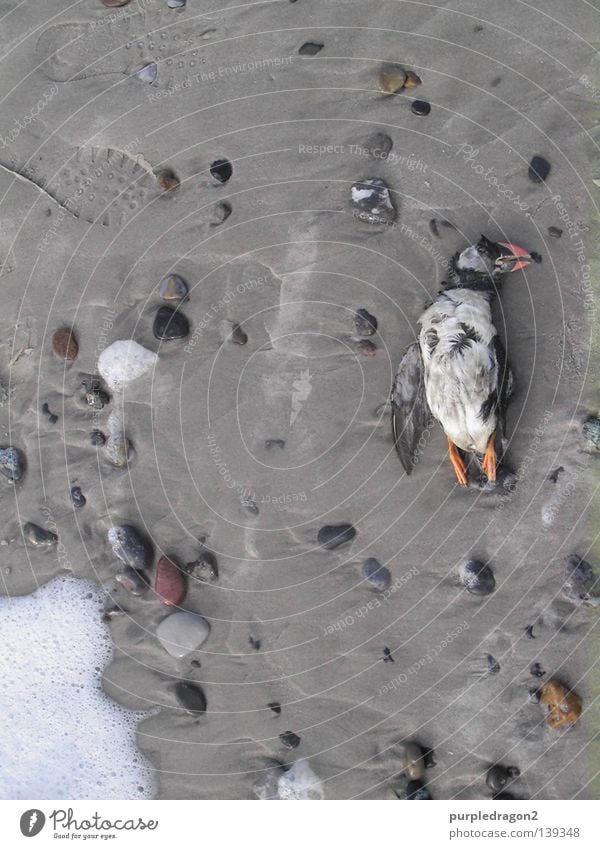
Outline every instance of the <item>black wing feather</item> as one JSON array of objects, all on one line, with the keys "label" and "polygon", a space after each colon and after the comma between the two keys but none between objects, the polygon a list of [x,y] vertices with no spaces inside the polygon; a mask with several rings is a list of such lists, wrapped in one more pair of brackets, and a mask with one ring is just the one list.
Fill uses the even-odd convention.
[{"label": "black wing feather", "polygon": [[392,430],[394,442],[398,455],[407,474],[411,474],[419,441],[431,418],[431,413],[426,399],[423,362],[419,343],[415,342],[408,347],[398,367],[391,395],[392,409]]},{"label": "black wing feather", "polygon": [[495,355],[498,366],[498,384],[499,388],[497,405],[498,421],[500,431],[500,435],[503,445],[506,438],[506,413],[508,404],[513,388],[513,377],[512,372],[508,363],[505,350],[499,336],[495,335],[490,343]]}]

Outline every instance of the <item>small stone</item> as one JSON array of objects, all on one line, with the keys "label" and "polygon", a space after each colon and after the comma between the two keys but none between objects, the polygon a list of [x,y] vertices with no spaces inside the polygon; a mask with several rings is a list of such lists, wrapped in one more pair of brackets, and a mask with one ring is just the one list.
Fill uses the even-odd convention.
[{"label": "small stone", "polygon": [[257,640],[253,635],[249,635],[249,644],[253,650],[258,651],[260,650],[261,646],[261,642],[258,638]]},{"label": "small stone", "polygon": [[282,451],[285,447],[285,440],[281,439],[265,439],[265,449],[269,450],[274,447],[279,447]]},{"label": "small stone", "polygon": [[588,603],[594,605],[600,605],[600,576],[596,575],[593,568],[588,562],[576,555],[571,555],[566,559],[565,568],[565,582],[563,586],[564,595],[571,601],[576,604]]},{"label": "small stone", "polygon": [[205,582],[213,582],[217,580],[219,575],[218,562],[216,557],[213,552],[205,549],[201,553],[196,561],[186,564],[186,567],[189,573],[199,580]]},{"label": "small stone", "polygon": [[530,674],[535,677],[540,678],[546,674],[539,663],[540,662],[534,662],[530,667]]},{"label": "small stone", "polygon": [[280,715],[282,711],[281,706],[279,702],[271,702],[267,705],[276,715]]},{"label": "small stone", "polygon": [[152,84],[156,80],[158,72],[158,65],[154,62],[150,62],[138,70],[136,73],[137,78],[146,83]]},{"label": "small stone", "polygon": [[582,712],[582,699],[573,691],[568,689],[555,679],[550,679],[540,690],[540,703],[546,706],[548,710],[547,723],[550,727],[555,729],[574,724],[579,718]]},{"label": "small stone", "polygon": [[406,775],[412,780],[422,780],[425,774],[425,764],[423,756],[423,751],[420,745],[414,742],[409,742],[404,745],[401,758],[401,762],[402,768]]},{"label": "small stone", "polygon": [[431,795],[421,780],[413,780],[408,783],[406,789],[406,800],[431,800]]},{"label": "small stone", "polygon": [[164,300],[181,300],[187,297],[189,289],[184,279],[179,274],[170,274],[161,280],[159,287],[159,295]]},{"label": "small stone", "polygon": [[180,8],[185,6],[187,1],[188,0],[167,0],[167,4],[169,8]]},{"label": "small stone", "polygon": [[354,320],[356,331],[360,336],[372,336],[377,331],[378,325],[376,317],[370,314],[366,308],[359,308],[356,313]]},{"label": "small stone", "polygon": [[433,235],[437,238],[441,237],[440,236],[437,219],[433,218],[429,220],[429,228],[432,234]]},{"label": "small stone", "polygon": [[356,535],[356,529],[350,524],[344,523],[339,525],[328,525],[324,526],[319,530],[317,538],[320,546],[330,550],[334,549],[341,545],[352,541]]},{"label": "small stone", "polygon": [[124,566],[116,573],[115,580],[131,594],[134,596],[140,596],[146,593],[149,588],[149,584],[148,579],[144,572],[135,569],[129,566]]},{"label": "small stone", "polygon": [[351,202],[354,216],[370,224],[379,224],[390,225],[396,220],[397,211],[394,205],[389,188],[382,178],[372,178],[353,184],[351,188]]},{"label": "small stone", "polygon": [[155,572],[154,587],[155,592],[159,600],[164,604],[170,606],[178,606],[184,601],[186,594],[186,583],[184,575],[172,557],[162,556],[158,561]]},{"label": "small stone", "polygon": [[116,557],[125,564],[135,569],[143,569],[151,564],[152,558],[152,547],[140,534],[135,527],[128,525],[118,525],[110,528],[108,532],[108,540]]},{"label": "small stone", "polygon": [[76,508],[81,508],[85,506],[87,502],[85,497],[80,487],[78,486],[72,486],[70,493],[71,501]]},{"label": "small stone", "polygon": [[193,683],[185,681],[179,681],[175,686],[175,693],[177,700],[181,706],[187,713],[194,714],[205,714],[207,706],[206,698],[202,689],[197,685]]},{"label": "small stone", "polygon": [[247,334],[245,333],[240,325],[236,323],[233,323],[231,332],[230,337],[230,341],[235,344],[243,346],[247,344],[248,338]]},{"label": "small stone", "polygon": [[167,341],[185,338],[189,333],[189,323],[184,314],[168,307],[160,307],[156,315],[153,326],[153,332],[155,337],[162,341]]},{"label": "small stone", "polygon": [[415,115],[422,116],[428,116],[431,111],[431,106],[429,102],[422,100],[414,100],[411,105],[411,110]]},{"label": "small stone", "polygon": [[163,648],[172,656],[176,658],[184,657],[200,647],[209,635],[210,627],[207,621],[201,615],[186,611],[179,611],[169,615],[159,623],[156,629],[156,635]]},{"label": "small stone", "polygon": [[50,423],[50,424],[54,424],[58,421],[58,417],[50,411],[48,403],[44,402],[42,406],[42,411],[44,415],[46,415]]},{"label": "small stone", "polygon": [[75,336],[71,328],[63,327],[54,332],[52,339],[52,346],[53,350],[57,356],[69,362],[73,362],[78,356],[79,347]]},{"label": "small stone", "polygon": [[105,454],[110,463],[118,468],[125,468],[133,458],[134,454],[133,449],[125,435],[123,423],[117,413],[113,412],[109,417],[107,424],[107,428],[109,433],[105,448]]},{"label": "small stone", "polygon": [[313,42],[307,42],[300,47],[298,51],[299,55],[313,56],[318,54],[323,48],[325,44]]},{"label": "small stone", "polygon": [[362,340],[357,346],[357,351],[360,355],[365,356],[371,357],[376,355],[377,351],[377,347],[372,341],[368,340]]},{"label": "small stone", "polygon": [[99,430],[95,430],[90,433],[90,441],[91,445],[96,447],[100,447],[104,445],[106,441],[106,436]]},{"label": "small stone", "polygon": [[17,449],[11,446],[4,448],[0,448],[0,473],[14,483],[18,481],[23,477],[25,470],[25,460],[23,454]]},{"label": "small stone", "polygon": [[460,573],[460,577],[462,582],[469,592],[479,595],[487,595],[492,593],[495,588],[495,579],[491,567],[476,560],[470,560],[461,566]]},{"label": "small stone", "polygon": [[384,63],[379,71],[378,80],[378,87],[381,92],[387,95],[393,94],[404,88],[407,78],[407,74],[404,68],[398,64],[388,63]]},{"label": "small stone", "polygon": [[295,733],[290,731],[286,731],[279,735],[279,739],[286,748],[290,749],[294,749],[298,747],[302,739]]},{"label": "small stone", "polygon": [[539,155],[532,156],[532,158],[529,165],[528,174],[530,180],[535,183],[540,183],[545,181],[549,174],[551,167],[549,162],[543,157]]},{"label": "small stone", "polygon": [[509,781],[520,775],[520,770],[515,767],[505,767],[500,764],[493,764],[488,770],[486,774],[486,783],[491,790],[495,793],[503,791]]},{"label": "small stone", "polygon": [[548,229],[548,234],[553,238],[561,238],[563,231],[562,229],[555,226],[549,226]]},{"label": "small stone", "polygon": [[407,70],[406,73],[406,79],[404,85],[404,89],[410,89],[418,87],[422,82],[421,78],[413,71]]},{"label": "small stone", "polygon": [[364,148],[372,158],[379,159],[387,159],[393,147],[393,140],[386,134],[382,132],[377,132],[368,137],[364,142]]},{"label": "small stone", "polygon": [[93,390],[86,392],[85,399],[87,405],[92,409],[97,411],[101,410],[110,403],[110,398],[104,390],[98,389],[93,389]]},{"label": "small stone", "polygon": [[382,566],[376,558],[368,558],[363,563],[361,569],[361,574],[363,578],[375,587],[378,591],[382,592],[388,589],[391,583],[391,576],[390,572],[386,567]]},{"label": "small stone", "polygon": [[169,192],[178,188],[180,184],[180,180],[172,169],[168,168],[163,168],[156,172],[155,175],[157,182],[163,192]]},{"label": "small stone", "polygon": [[158,362],[158,355],[140,345],[132,339],[115,341],[100,354],[98,361],[98,370],[110,388],[114,390],[120,389],[140,377],[151,369],[155,367]]},{"label": "small stone", "polygon": [[214,179],[223,184],[229,181],[233,173],[233,165],[226,159],[218,159],[213,162],[210,167],[210,173]]},{"label": "small stone", "polygon": [[584,423],[582,427],[582,434],[589,448],[594,451],[600,450],[600,419],[595,416],[590,416]]},{"label": "small stone", "polygon": [[217,204],[214,208],[211,222],[212,226],[217,226],[223,223],[232,213],[232,208],[230,203],[224,201]]},{"label": "small stone", "polygon": [[58,535],[31,522],[28,522],[23,525],[23,534],[26,541],[27,542],[36,547],[47,547],[55,545],[58,540]]}]

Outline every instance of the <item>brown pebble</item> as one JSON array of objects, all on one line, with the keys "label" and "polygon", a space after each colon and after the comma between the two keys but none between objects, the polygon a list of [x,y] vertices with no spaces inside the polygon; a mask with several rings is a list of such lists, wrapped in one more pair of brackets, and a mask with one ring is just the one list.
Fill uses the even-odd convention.
[{"label": "brown pebble", "polygon": [[393,94],[400,90],[405,86],[407,78],[407,72],[400,65],[389,63],[385,63],[381,68],[379,72],[378,83],[379,90],[385,94]]},{"label": "brown pebble", "polygon": [[75,336],[71,328],[65,327],[56,331],[52,338],[52,346],[55,353],[60,357],[72,363],[77,358],[79,347]]},{"label": "brown pebble", "polygon": [[411,71],[406,71],[406,80],[404,84],[404,88],[408,89],[417,87],[417,86],[421,85],[421,78],[415,73]]},{"label": "brown pebble", "polygon": [[167,556],[162,556],[157,563],[154,584],[154,589],[157,596],[162,603],[169,606],[179,606],[183,601],[186,594],[186,586],[185,577],[173,559]]},{"label": "brown pebble", "polygon": [[168,168],[164,168],[157,172],[155,176],[160,187],[165,192],[171,191],[179,187],[180,183],[180,180],[172,170]]},{"label": "brown pebble", "polygon": [[409,742],[404,746],[401,760],[402,768],[406,775],[412,780],[420,780],[424,778],[425,772],[425,763],[423,755],[423,751],[420,745],[414,742]]},{"label": "brown pebble", "polygon": [[376,356],[377,348],[375,344],[369,340],[363,340],[358,344],[357,349],[358,353],[364,356]]},{"label": "brown pebble", "polygon": [[555,679],[550,679],[540,690],[540,703],[546,705],[548,709],[547,724],[552,728],[558,728],[575,723],[582,713],[582,699],[573,691],[568,689]]}]

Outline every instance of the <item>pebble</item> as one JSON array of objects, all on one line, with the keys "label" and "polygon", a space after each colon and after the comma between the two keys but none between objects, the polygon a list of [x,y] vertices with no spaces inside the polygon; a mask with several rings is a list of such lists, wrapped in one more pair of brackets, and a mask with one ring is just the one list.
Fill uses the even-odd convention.
[{"label": "pebble", "polygon": [[421,746],[418,743],[412,742],[404,744],[401,760],[402,769],[411,780],[422,780],[425,774],[425,763]]},{"label": "pebble", "polygon": [[389,188],[382,178],[372,178],[353,184],[351,188],[351,203],[355,217],[370,224],[384,224],[389,225],[394,222],[397,216],[397,211],[392,200]]},{"label": "pebble", "polygon": [[549,174],[551,167],[549,162],[543,157],[539,155],[532,156],[532,158],[529,165],[528,174],[530,180],[535,183],[540,183],[545,181]]},{"label": "pebble", "polygon": [[229,181],[233,173],[233,165],[226,159],[218,159],[213,162],[210,167],[210,173],[214,179],[223,184]]},{"label": "pebble", "polygon": [[14,483],[18,481],[23,477],[25,470],[25,462],[24,457],[20,451],[12,446],[4,448],[0,448],[0,473]]},{"label": "pebble", "polygon": [[582,434],[588,445],[591,449],[595,451],[600,449],[600,419],[594,416],[590,416],[584,423],[582,427]]},{"label": "pebble", "polygon": [[176,658],[184,657],[200,647],[209,635],[210,627],[208,623],[201,615],[187,611],[179,611],[169,615],[159,623],[156,629],[156,635],[160,643],[169,654]]},{"label": "pebble", "polygon": [[258,638],[257,640],[253,635],[249,635],[249,644],[253,650],[258,651],[260,650],[261,646],[261,642]]},{"label": "pebble", "polygon": [[48,403],[44,402],[42,406],[42,413],[47,416],[48,420],[49,420],[50,424],[55,424],[58,420],[58,416],[54,414],[50,411]]},{"label": "pebble", "polygon": [[550,679],[540,690],[540,703],[548,708],[547,724],[552,728],[558,728],[575,723],[581,715],[582,709],[582,700],[574,691],[568,689],[562,684],[554,679]]},{"label": "pebble", "polygon": [[488,770],[486,774],[486,783],[491,790],[495,793],[499,793],[505,788],[509,781],[520,775],[520,770],[515,767],[505,767],[500,764],[493,764]]},{"label": "pebble", "polygon": [[147,592],[149,588],[149,582],[145,573],[140,570],[137,570],[129,566],[124,566],[116,573],[115,580],[130,593],[135,596],[140,596]]},{"label": "pebble", "polygon": [[356,529],[350,524],[344,523],[339,525],[328,525],[324,526],[319,530],[317,538],[320,546],[330,550],[334,549],[341,545],[352,541],[356,535]]},{"label": "pebble", "polygon": [[232,213],[232,206],[227,202],[224,201],[217,204],[214,208],[211,222],[213,226],[217,226],[223,223]]},{"label": "pebble", "polygon": [[150,62],[137,71],[136,74],[137,78],[144,82],[152,84],[156,80],[158,73],[158,67],[156,63]]},{"label": "pebble", "polygon": [[160,307],[157,311],[153,326],[153,332],[155,337],[159,340],[166,341],[185,338],[189,333],[189,323],[184,314],[169,307]]},{"label": "pebble", "polygon": [[80,487],[78,486],[72,486],[70,493],[71,501],[76,508],[81,508],[86,505],[87,501]]},{"label": "pebble", "polygon": [[279,702],[271,702],[267,705],[276,715],[280,715],[282,711],[281,706]]},{"label": "pebble", "polygon": [[156,172],[155,175],[157,182],[163,192],[169,192],[174,190],[179,187],[180,183],[179,179],[173,170],[169,168],[163,168]]},{"label": "pebble", "polygon": [[421,780],[413,780],[408,783],[406,789],[406,800],[431,800],[431,795]]},{"label": "pebble", "polygon": [[188,0],[167,0],[167,4],[169,8],[180,8],[185,6],[187,1]]},{"label": "pebble", "polygon": [[422,116],[428,116],[431,111],[431,106],[429,102],[421,100],[414,100],[411,105],[411,110],[415,115]]},{"label": "pebble", "polygon": [[359,308],[355,314],[354,322],[357,334],[363,336],[372,336],[377,330],[378,326],[378,322],[375,316],[371,315],[366,308]]},{"label": "pebble", "polygon": [[546,673],[542,668],[539,662],[534,662],[530,667],[530,674],[535,677],[539,678],[544,677]]},{"label": "pebble", "polygon": [[307,42],[300,47],[298,51],[299,55],[313,56],[319,53],[323,48],[325,44],[313,42]]},{"label": "pebble", "polygon": [[184,279],[179,274],[170,274],[162,279],[159,285],[159,295],[164,300],[181,300],[187,297],[189,289]]},{"label": "pebble", "polygon": [[406,80],[404,84],[404,89],[409,89],[417,87],[421,84],[422,80],[415,72],[408,70],[406,72]]},{"label": "pebble", "polygon": [[152,560],[152,547],[140,534],[135,527],[128,525],[115,525],[108,530],[108,540],[116,557],[125,564],[135,569],[142,569],[150,565]]},{"label": "pebble", "polygon": [[407,78],[407,74],[404,68],[398,64],[388,63],[384,63],[379,70],[378,81],[378,87],[381,92],[387,95],[393,94],[401,90],[405,85]]},{"label": "pebble", "polygon": [[233,322],[232,329],[230,335],[230,341],[235,344],[243,346],[247,344],[248,339],[247,335],[239,324]]},{"label": "pebble", "polygon": [[73,362],[77,358],[79,349],[77,340],[71,328],[63,327],[54,332],[52,339],[52,348],[56,355],[69,362]]},{"label": "pebble", "polygon": [[368,558],[363,563],[361,569],[361,574],[363,578],[375,587],[378,591],[382,592],[388,589],[391,583],[391,573],[386,567],[382,566],[376,558]]},{"label": "pebble", "polygon": [[499,673],[501,667],[499,663],[495,657],[490,654],[486,655],[487,673],[491,675]]},{"label": "pebble", "polygon": [[110,403],[110,398],[104,390],[98,389],[94,389],[86,392],[85,399],[87,405],[92,409],[97,411],[101,410]]},{"label": "pebble", "polygon": [[202,689],[197,685],[193,683],[185,681],[179,681],[175,686],[175,694],[178,702],[185,711],[191,714],[205,714],[207,705],[205,694]]},{"label": "pebble", "polygon": [[279,739],[286,748],[290,749],[294,749],[298,747],[302,739],[295,733],[290,731],[286,731],[279,735]]},{"label": "pebble", "polygon": [[555,226],[549,226],[548,229],[548,233],[551,237],[556,238],[561,238],[563,231],[562,229]]},{"label": "pebble", "polygon": [[185,576],[172,557],[162,556],[158,561],[156,567],[154,583],[154,589],[157,596],[162,603],[169,606],[179,606],[185,599],[187,587],[186,586]]},{"label": "pebble", "polygon": [[364,147],[370,156],[377,159],[386,159],[391,151],[393,146],[393,141],[390,136],[382,132],[378,132],[369,136],[364,142]]},{"label": "pebble", "polygon": [[596,575],[593,568],[588,562],[576,555],[570,555],[565,561],[565,581],[563,588],[564,595],[575,604],[589,603],[595,605],[600,605],[600,576]]},{"label": "pebble", "polygon": [[487,595],[492,593],[495,588],[495,579],[491,567],[476,560],[470,560],[461,566],[460,573],[460,577],[462,582],[469,592],[479,595]]},{"label": "pebble", "polygon": [[113,412],[109,417],[107,424],[108,434],[105,446],[105,454],[110,463],[118,468],[123,468],[132,460],[134,454],[133,449],[125,435],[124,428],[122,421],[117,413]]},{"label": "pebble", "polygon": [[282,451],[285,447],[285,440],[281,439],[265,439],[265,450],[269,450],[273,447],[279,447]]},{"label": "pebble", "polygon": [[23,534],[26,541],[32,545],[38,547],[46,547],[55,545],[58,540],[57,534],[43,528],[32,522],[28,522],[23,525]]},{"label": "pebble", "polygon": [[140,345],[132,339],[115,341],[102,352],[98,359],[98,370],[110,388],[114,390],[122,388],[155,367],[158,362],[158,355]]},{"label": "pebble", "polygon": [[203,550],[196,561],[186,564],[187,570],[197,579],[204,582],[213,582],[217,580],[219,575],[218,562],[214,553],[208,550]]},{"label": "pebble", "polygon": [[538,253],[534,251],[530,251],[530,256],[533,262],[537,264],[541,264],[543,261],[543,256]]},{"label": "pebble", "polygon": [[106,439],[105,435],[99,430],[93,430],[90,434],[90,441],[91,445],[96,447],[105,445]]},{"label": "pebble", "polygon": [[377,347],[372,341],[368,340],[362,340],[357,346],[357,351],[360,355],[365,356],[371,357],[376,355],[377,351]]}]

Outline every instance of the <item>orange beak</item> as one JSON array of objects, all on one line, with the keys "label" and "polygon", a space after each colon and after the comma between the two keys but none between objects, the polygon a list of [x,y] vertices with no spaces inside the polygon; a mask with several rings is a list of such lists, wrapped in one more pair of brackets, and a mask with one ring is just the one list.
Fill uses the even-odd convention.
[{"label": "orange beak", "polygon": [[512,266],[511,271],[516,271],[527,267],[531,261],[531,257],[528,251],[516,244],[504,242],[499,242],[497,243],[506,249],[507,253],[502,255],[502,259],[506,261],[512,261]]}]

